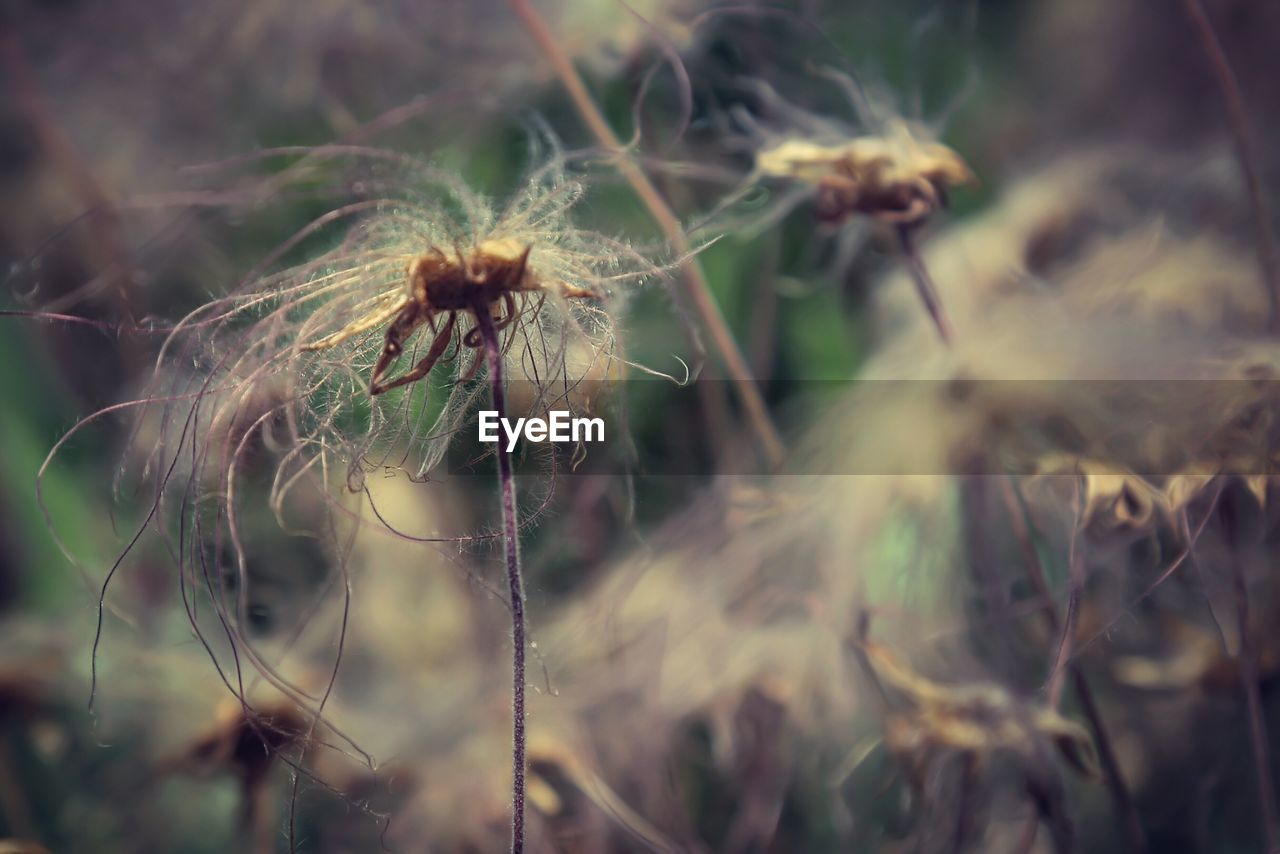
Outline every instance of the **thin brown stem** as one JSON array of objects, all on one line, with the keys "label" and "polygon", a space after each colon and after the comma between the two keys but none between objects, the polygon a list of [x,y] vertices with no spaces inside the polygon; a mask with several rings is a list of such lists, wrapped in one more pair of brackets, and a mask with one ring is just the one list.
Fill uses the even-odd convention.
[{"label": "thin brown stem", "polygon": [[900,225],[897,229],[898,241],[919,296],[943,344],[951,345],[953,338],[951,327],[935,285],[915,245],[913,225]]},{"label": "thin brown stem", "polygon": [[957,811],[952,850],[957,854],[961,854],[975,834],[973,811],[978,778],[977,756],[971,752],[962,755],[957,794]]},{"label": "thin brown stem", "polygon": [[244,820],[248,848],[256,854],[272,854],[276,851],[275,828],[276,817],[272,808],[272,795],[270,787],[264,779],[246,790],[244,795],[246,814]]},{"label": "thin brown stem", "polygon": [[1280,262],[1271,232],[1269,214],[1265,202],[1257,144],[1238,80],[1205,10],[1201,0],[1183,0],[1183,6],[1209,61],[1225,102],[1227,115],[1237,152],[1237,157],[1248,195],[1256,236],[1258,262],[1269,307],[1269,327],[1272,332],[1280,332]]},{"label": "thin brown stem", "polygon": [[[512,687],[513,729],[513,766],[511,853],[520,854],[524,847],[526,751],[525,706],[526,635],[523,586],[518,535],[518,508],[511,456],[505,444],[500,440],[496,445],[504,538],[504,553],[510,600],[513,650]],[[497,331],[487,304],[477,305],[474,312],[485,350],[491,389],[492,404],[500,421],[507,416],[502,358]]]},{"label": "thin brown stem", "polygon": [[[1134,853],[1147,851],[1146,836],[1132,795],[1121,771],[1117,755],[1090,685],[1080,667],[1067,656],[1063,662],[1096,746],[1103,774],[1118,814],[1124,822],[1130,848]],[[1033,589],[1042,602],[1044,614],[1052,633],[1059,634],[1063,622],[1053,598],[1026,519],[1010,478],[1001,478],[1001,493],[1012,523],[1013,532],[1023,554],[1026,573]],[[1028,850],[1034,839],[1034,827],[1023,836]]]},{"label": "thin brown stem", "polygon": [[1059,643],[1047,685],[1048,705],[1055,709],[1059,704],[1065,675],[1072,657],[1073,644],[1078,622],[1080,601],[1085,584],[1083,562],[1077,547],[1078,530],[1073,534],[1068,557],[1068,593],[1066,614],[1061,627]]},{"label": "thin brown stem", "polygon": [[601,146],[613,156],[616,167],[653,218],[671,245],[683,260],[680,266],[688,295],[734,387],[768,464],[773,468],[779,467],[785,458],[785,447],[769,413],[751,370],[712,294],[709,284],[700,266],[692,256],[691,248],[682,226],[653,183],[633,159],[601,113],[577,71],[529,0],[509,0],[510,5],[540,49],[550,62],[583,121]]},{"label": "thin brown stem", "polygon": [[1240,562],[1235,554],[1231,554],[1228,562],[1233,569],[1237,617],[1240,639],[1237,659],[1241,685],[1245,695],[1254,762],[1255,780],[1267,854],[1278,854],[1280,847],[1275,802],[1275,790],[1270,763],[1271,754],[1260,693],[1258,664],[1249,626],[1250,612],[1247,585]]}]

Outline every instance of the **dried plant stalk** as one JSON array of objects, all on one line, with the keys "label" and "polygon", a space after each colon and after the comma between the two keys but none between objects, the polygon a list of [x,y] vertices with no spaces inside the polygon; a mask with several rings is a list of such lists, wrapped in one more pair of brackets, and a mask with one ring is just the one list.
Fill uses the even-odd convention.
[{"label": "dried plant stalk", "polygon": [[[510,599],[513,647],[512,690],[513,725],[513,765],[511,853],[523,852],[526,775],[525,691],[525,669],[526,637],[523,584],[518,535],[518,509],[511,457],[506,445],[499,441],[495,446],[498,464],[504,543],[504,555]],[[491,388],[492,405],[500,420],[507,416],[503,369],[503,358],[498,339],[498,333],[487,304],[477,304],[474,313],[485,351]]]},{"label": "dried plant stalk", "polygon": [[1237,151],[1237,156],[1246,188],[1255,229],[1259,267],[1269,306],[1269,327],[1272,332],[1280,332],[1280,262],[1270,228],[1270,221],[1264,198],[1256,141],[1238,80],[1203,6],[1201,0],[1183,0],[1184,9],[1210,62],[1213,72],[1226,104],[1227,114]]},{"label": "dried plant stalk", "polygon": [[679,222],[654,185],[632,159],[595,104],[581,78],[539,14],[528,0],[509,0],[510,5],[553,66],[580,116],[598,142],[614,156],[616,166],[682,259],[681,269],[692,303],[709,335],[739,396],[741,404],[770,467],[778,468],[784,460],[785,448],[761,395],[750,367],[732,335],[699,265],[692,257],[689,242]]},{"label": "dried plant stalk", "polygon": [[950,324],[932,279],[915,245],[912,225],[902,225],[897,228],[897,234],[900,247],[922,303],[927,311],[940,339],[944,344],[952,345],[953,337]]}]

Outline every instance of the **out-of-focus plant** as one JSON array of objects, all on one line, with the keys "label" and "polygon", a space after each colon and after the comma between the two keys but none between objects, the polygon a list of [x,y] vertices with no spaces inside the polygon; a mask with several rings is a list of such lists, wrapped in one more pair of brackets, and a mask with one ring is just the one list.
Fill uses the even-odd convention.
[{"label": "out-of-focus plant", "polygon": [[859,131],[826,116],[814,115],[784,101],[765,81],[754,83],[766,119],[762,122],[743,107],[733,112],[746,131],[754,156],[754,167],[739,191],[721,206],[726,205],[768,183],[784,187],[780,198],[754,217],[753,231],[776,223],[795,206],[810,199],[818,221],[839,225],[856,216],[892,229],[909,267],[918,294],[943,343],[951,343],[953,333],[937,291],[915,246],[915,234],[934,214],[947,206],[952,189],[974,183],[977,178],[959,153],[935,140],[923,124],[896,117],[882,118],[857,80],[832,70],[827,74],[848,96],[866,128]]}]

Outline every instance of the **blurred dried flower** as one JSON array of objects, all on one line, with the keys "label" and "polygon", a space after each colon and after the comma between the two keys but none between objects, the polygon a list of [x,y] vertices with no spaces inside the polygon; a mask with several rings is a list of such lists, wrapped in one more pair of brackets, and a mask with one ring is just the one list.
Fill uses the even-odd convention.
[{"label": "blurred dried flower", "polygon": [[897,121],[890,135],[882,137],[856,137],[841,143],[823,143],[807,139],[785,139],[757,153],[756,170],[763,177],[791,180],[814,188],[816,216],[827,221],[838,221],[855,213],[893,224],[916,225],[947,204],[950,189],[972,183],[977,179],[958,153],[939,143],[918,140],[905,122]]},{"label": "blurred dried flower", "polygon": [[[927,777],[948,754],[959,757],[963,766],[960,785],[966,789],[978,786],[978,776],[992,760],[1002,754],[1014,756],[1025,778],[1028,795],[1051,832],[1057,852],[1073,850],[1073,832],[1065,808],[1065,793],[1049,758],[1051,745],[1077,771],[1094,779],[1101,777],[1093,741],[1086,730],[1050,708],[1035,706],[1012,695],[1005,687],[993,684],[962,684],[944,685],[917,674],[887,648],[865,638],[870,619],[864,616],[853,644],[867,674],[886,699],[885,741],[889,750],[898,758],[917,796],[923,796]],[[960,791],[956,844],[962,847],[973,834],[971,808],[974,792]]]},{"label": "blurred dried flower", "polygon": [[761,219],[767,225],[804,200],[813,199],[818,219],[838,223],[858,214],[894,226],[916,226],[947,205],[951,189],[975,183],[976,177],[964,159],[949,147],[933,139],[933,134],[923,125],[895,115],[887,119],[871,108],[861,84],[845,75],[830,70],[825,74],[844,90],[861,121],[858,129],[828,116],[815,115],[787,102],[764,81],[751,86],[758,95],[763,114],[760,119],[740,107],[733,115],[745,129],[755,164],[741,193],[763,182],[785,187],[780,198]]},{"label": "blurred dried flower", "polygon": [[1089,777],[1099,777],[1097,757],[1088,731],[1048,707],[1037,707],[1016,698],[1002,685],[976,683],[945,685],[919,675],[886,647],[863,637],[854,642],[871,679],[886,693],[889,710],[887,738],[891,749],[907,761],[910,776],[920,780],[932,753],[938,748],[972,755],[983,762],[998,751],[1011,751],[1025,762],[1037,761],[1035,743],[1042,738],[1050,742],[1077,771]]}]

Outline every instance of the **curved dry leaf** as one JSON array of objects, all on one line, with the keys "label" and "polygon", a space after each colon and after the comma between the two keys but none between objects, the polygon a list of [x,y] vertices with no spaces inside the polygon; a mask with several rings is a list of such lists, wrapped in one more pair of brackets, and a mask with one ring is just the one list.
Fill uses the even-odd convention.
[{"label": "curved dry leaf", "polygon": [[859,638],[855,647],[868,674],[885,694],[889,709],[885,725],[886,746],[906,764],[914,778],[926,768],[936,750],[957,752],[985,760],[998,752],[1013,753],[1030,769],[1041,754],[1040,746],[1050,742],[1074,769],[1091,778],[1100,777],[1095,746],[1089,732],[1052,709],[1029,703],[996,683],[943,684],[919,674],[885,646]]},{"label": "curved dry leaf", "polygon": [[1037,474],[1055,476],[1075,474],[1083,479],[1084,501],[1082,520],[1085,530],[1097,536],[1134,533],[1147,530],[1160,516],[1167,515],[1170,508],[1167,495],[1144,478],[1116,467],[1102,460],[1081,458],[1063,454],[1051,454],[1042,459]]}]

